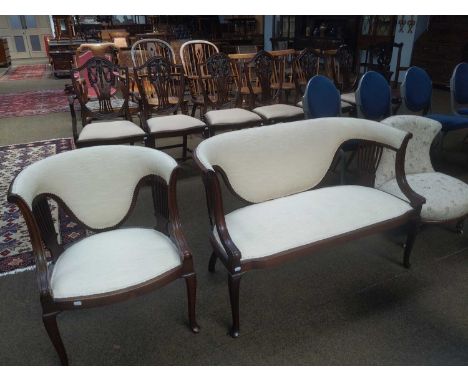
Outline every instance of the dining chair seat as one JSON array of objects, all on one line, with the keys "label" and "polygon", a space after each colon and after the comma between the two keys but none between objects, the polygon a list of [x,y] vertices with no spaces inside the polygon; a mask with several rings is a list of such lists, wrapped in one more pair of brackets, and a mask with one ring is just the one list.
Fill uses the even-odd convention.
[{"label": "dining chair seat", "polygon": [[263,106],[253,109],[252,111],[257,114],[265,120],[279,120],[284,119],[299,118],[303,117],[304,113],[302,108],[295,106],[284,104],[275,104],[271,105]]},{"label": "dining chair seat", "polygon": [[96,143],[100,142],[104,143],[109,141],[129,138],[142,139],[146,134],[139,126],[134,123],[127,120],[117,120],[113,121],[102,121],[90,123],[84,126],[79,135],[77,140],[77,144],[96,142]]},{"label": "dining chair seat", "polygon": [[187,115],[181,114],[171,115],[155,117],[148,119],[147,123],[151,134],[158,133],[174,131],[179,131],[197,129],[202,129],[206,126],[202,121],[196,118]]},{"label": "dining chair seat", "polygon": [[206,121],[209,126],[220,125],[239,125],[249,123],[260,123],[263,119],[257,114],[244,109],[238,108],[230,108],[232,109],[213,110],[206,113],[205,116]]}]

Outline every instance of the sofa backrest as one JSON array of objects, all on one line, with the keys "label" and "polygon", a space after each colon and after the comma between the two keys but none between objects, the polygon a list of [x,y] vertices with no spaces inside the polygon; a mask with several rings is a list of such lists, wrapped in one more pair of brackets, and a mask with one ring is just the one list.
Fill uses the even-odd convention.
[{"label": "sofa backrest", "polygon": [[[382,123],[413,134],[412,138],[409,142],[406,150],[405,161],[405,173],[410,174],[434,172],[430,157],[430,147],[435,137],[442,128],[440,122],[424,117],[412,115],[401,115],[390,117],[382,121]],[[395,177],[395,152],[384,148],[379,165],[376,171],[375,186],[378,187]]]},{"label": "sofa backrest", "polygon": [[291,122],[242,130],[218,135],[205,140],[197,147],[195,155],[204,170],[214,170],[217,165],[225,174],[233,190],[242,198],[250,202],[256,203],[304,191],[316,186],[323,178],[330,166],[335,154],[342,143],[351,139],[360,139],[378,142],[398,149],[407,133],[377,122],[359,119],[333,117]]}]

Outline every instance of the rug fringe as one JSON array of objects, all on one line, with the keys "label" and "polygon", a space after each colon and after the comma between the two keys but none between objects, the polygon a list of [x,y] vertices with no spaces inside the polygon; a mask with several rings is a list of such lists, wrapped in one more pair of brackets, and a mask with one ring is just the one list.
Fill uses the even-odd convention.
[{"label": "rug fringe", "polygon": [[30,271],[35,269],[37,267],[34,265],[30,266],[24,268],[21,268],[14,270],[8,272],[0,273],[0,277],[7,276],[7,275],[11,275],[19,273],[26,271]]}]

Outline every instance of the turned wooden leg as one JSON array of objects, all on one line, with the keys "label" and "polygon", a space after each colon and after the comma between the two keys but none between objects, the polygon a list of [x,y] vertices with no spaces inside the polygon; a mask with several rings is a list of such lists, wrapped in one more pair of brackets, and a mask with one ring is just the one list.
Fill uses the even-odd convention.
[{"label": "turned wooden leg", "polygon": [[187,289],[188,305],[189,325],[191,329],[194,333],[199,333],[200,329],[196,321],[195,307],[196,305],[196,286],[197,282],[195,273],[185,276],[186,285]]},{"label": "turned wooden leg", "polygon": [[232,321],[233,321],[231,329],[229,333],[231,337],[235,338],[239,337],[240,324],[239,319],[239,292],[240,286],[241,274],[233,274],[235,275],[229,273],[228,278],[229,291],[231,307],[232,315]]},{"label": "turned wooden leg", "polygon": [[215,267],[217,259],[215,252],[212,252],[209,262],[209,264],[208,268],[209,272],[214,273],[215,271]]},{"label": "turned wooden leg", "polygon": [[68,359],[65,348],[60,335],[57,324],[56,318],[59,312],[55,312],[53,313],[43,314],[42,318],[44,326],[53,345],[55,349],[59,356],[62,365],[67,367],[68,363]]},{"label": "turned wooden leg", "polygon": [[404,253],[403,264],[405,268],[410,268],[410,259],[409,261],[410,256],[415,240],[418,231],[419,225],[419,223],[414,222],[416,223],[410,223],[410,226],[408,230],[407,238],[406,243],[404,247]]}]

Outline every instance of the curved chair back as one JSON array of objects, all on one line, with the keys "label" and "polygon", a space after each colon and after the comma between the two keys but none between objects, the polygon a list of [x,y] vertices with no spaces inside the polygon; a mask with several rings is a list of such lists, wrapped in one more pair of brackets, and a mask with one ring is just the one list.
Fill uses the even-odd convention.
[{"label": "curved chair back", "polygon": [[368,71],[361,77],[356,94],[356,102],[358,114],[359,117],[374,120],[381,120],[391,115],[391,92],[390,87],[386,79],[380,74],[373,71]]},{"label": "curved chair back", "polygon": [[303,107],[306,119],[328,117],[336,117],[341,115],[341,103],[340,94],[333,83],[326,77],[321,75],[317,75],[312,78],[309,81],[306,88],[303,101]]},{"label": "curved chair back", "polygon": [[161,56],[167,59],[172,63],[175,63],[175,54],[173,49],[169,43],[160,39],[144,39],[136,41],[132,46],[131,49],[131,56],[134,67],[138,67],[144,65],[146,61],[153,57],[157,56]]},{"label": "curved chair back", "polygon": [[468,115],[468,109],[464,112],[460,114],[460,106],[464,105],[468,105],[468,63],[462,62],[457,65],[454,70],[450,81],[451,97],[452,109],[455,114],[459,114]]},{"label": "curved chair back", "polygon": [[306,48],[297,55],[294,59],[292,67],[293,71],[293,77],[296,83],[296,89],[301,93],[305,92],[304,88],[307,84],[311,78],[319,73],[319,69],[320,57],[315,51],[310,48]]},{"label": "curved chair back", "polygon": [[255,98],[263,105],[271,104],[278,95],[282,88],[282,83],[283,73],[278,74],[279,82],[275,88],[271,87],[275,77],[275,68],[276,58],[272,56],[269,52],[262,50],[255,55],[250,61],[244,64],[244,73],[246,76],[247,85],[252,96],[256,96],[253,86],[254,81],[256,81],[261,91],[261,99]]},{"label": "curved chair back", "polygon": [[353,139],[363,139],[392,147],[399,150],[407,134],[401,131],[374,121],[344,118],[325,118],[284,123],[251,129],[247,129],[214,136],[201,142],[197,148],[195,155],[199,164],[206,171],[215,171],[215,167],[220,167],[234,192],[246,201],[257,203],[311,189],[320,183],[327,172],[339,147],[346,141]]},{"label": "curved chair back", "polygon": [[76,219],[90,229],[97,230],[113,229],[124,221],[133,207],[139,185],[147,176],[158,176],[168,185],[172,174],[177,165],[176,161],[165,153],[152,149],[140,147],[118,145],[116,146],[99,146],[74,150],[48,157],[25,168],[14,180],[11,186],[10,194],[21,198],[32,212],[35,207],[36,201],[45,196],[55,200],[73,214]]},{"label": "curved chair back", "polygon": [[[430,150],[433,140],[440,131],[442,127],[440,123],[432,119],[420,116],[408,115],[398,115],[387,118],[380,123],[382,123],[412,134],[413,136],[408,143],[405,156],[405,173],[410,174],[434,172],[430,157]],[[389,180],[395,178],[395,152],[384,148],[381,159],[376,171],[375,184],[377,188]]]},{"label": "curved chair back", "polygon": [[428,113],[431,108],[432,86],[432,82],[426,71],[418,67],[414,66],[407,70],[405,77],[401,86],[401,95],[405,105],[410,111],[417,112],[422,111],[424,115]]}]

